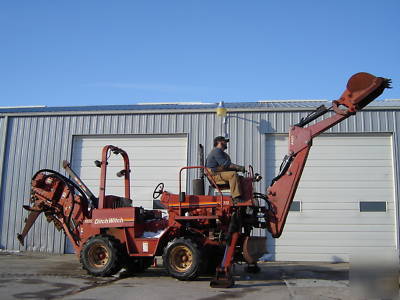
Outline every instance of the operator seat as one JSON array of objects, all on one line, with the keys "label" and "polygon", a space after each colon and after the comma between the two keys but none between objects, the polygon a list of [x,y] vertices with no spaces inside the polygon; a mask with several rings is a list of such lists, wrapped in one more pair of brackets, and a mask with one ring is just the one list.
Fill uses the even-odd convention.
[{"label": "operator seat", "polygon": [[225,183],[224,181],[216,182],[216,187],[215,185],[211,179],[206,175],[208,181],[210,185],[209,184],[209,188],[208,195],[212,195],[218,190],[217,187],[220,189],[223,194],[229,194],[230,196],[230,188],[229,184]]},{"label": "operator seat", "polygon": [[104,208],[112,208],[131,207],[132,205],[132,201],[133,200],[122,197],[111,195],[106,195],[105,198]]}]

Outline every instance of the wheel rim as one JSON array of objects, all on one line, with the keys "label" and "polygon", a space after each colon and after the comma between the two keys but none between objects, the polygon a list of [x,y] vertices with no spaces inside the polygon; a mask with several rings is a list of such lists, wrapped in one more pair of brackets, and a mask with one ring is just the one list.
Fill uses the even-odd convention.
[{"label": "wheel rim", "polygon": [[189,247],[188,247],[184,245],[180,245],[173,248],[169,257],[170,266],[176,271],[180,272],[184,272],[188,270],[192,266],[193,262],[193,254]]},{"label": "wheel rim", "polygon": [[109,250],[105,246],[100,243],[95,243],[90,248],[88,252],[88,261],[91,267],[96,268],[101,268],[105,267],[108,263],[110,259],[110,255]]}]

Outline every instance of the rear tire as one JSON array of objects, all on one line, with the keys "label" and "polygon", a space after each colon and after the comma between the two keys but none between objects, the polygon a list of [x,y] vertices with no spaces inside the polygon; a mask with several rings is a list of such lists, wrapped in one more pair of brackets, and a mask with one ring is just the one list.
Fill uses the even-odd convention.
[{"label": "rear tire", "polygon": [[90,275],[97,276],[105,277],[114,275],[121,269],[122,265],[122,249],[121,245],[118,240],[117,240],[111,236],[103,235],[98,235],[89,239],[84,245],[81,251],[80,256],[80,261],[83,267]]},{"label": "rear tire", "polygon": [[175,278],[179,280],[194,280],[199,274],[201,270],[201,253],[198,248],[196,244],[189,239],[182,238],[178,238],[167,244],[169,245],[164,249],[163,260],[164,266],[170,275]]}]

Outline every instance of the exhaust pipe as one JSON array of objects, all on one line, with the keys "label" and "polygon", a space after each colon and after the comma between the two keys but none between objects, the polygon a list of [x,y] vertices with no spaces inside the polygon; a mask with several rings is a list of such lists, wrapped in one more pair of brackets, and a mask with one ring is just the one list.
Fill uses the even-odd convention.
[{"label": "exhaust pipe", "polygon": [[[205,190],[204,179],[205,175],[204,173],[204,169],[200,168],[202,169],[199,169],[199,178],[197,179],[193,179],[192,182],[193,191],[193,195],[205,195]],[[205,165],[204,160],[204,148],[202,144],[199,144],[199,164],[200,166],[204,166]]]}]

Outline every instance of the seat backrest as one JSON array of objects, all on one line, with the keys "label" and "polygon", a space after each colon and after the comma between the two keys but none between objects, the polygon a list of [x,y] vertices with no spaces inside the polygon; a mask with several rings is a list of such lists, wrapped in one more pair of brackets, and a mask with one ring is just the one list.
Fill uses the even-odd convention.
[{"label": "seat backrest", "polygon": [[132,200],[126,198],[113,195],[106,195],[105,198],[104,208],[114,208],[127,207],[131,207],[132,205]]}]

